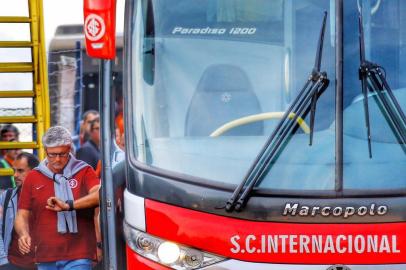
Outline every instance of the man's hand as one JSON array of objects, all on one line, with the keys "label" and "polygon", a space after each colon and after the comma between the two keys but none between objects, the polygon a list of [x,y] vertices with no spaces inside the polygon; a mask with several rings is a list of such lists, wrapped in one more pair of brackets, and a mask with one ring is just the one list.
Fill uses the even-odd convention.
[{"label": "man's hand", "polygon": [[29,232],[29,219],[31,212],[28,210],[24,209],[20,209],[17,211],[16,220],[15,218],[14,228],[19,237],[18,240],[18,246],[20,253],[25,254],[29,253],[30,252],[31,244],[31,238]]},{"label": "man's hand", "polygon": [[103,258],[103,253],[102,248],[98,247],[97,248],[96,252],[97,258],[97,262],[101,262]]},{"label": "man's hand", "polygon": [[69,204],[68,204],[65,202],[56,197],[50,197],[47,201],[46,209],[51,210],[57,212],[64,211],[68,211],[69,209]]},{"label": "man's hand", "polygon": [[19,236],[18,243],[19,250],[22,255],[27,254],[30,252],[31,246],[31,237],[28,235],[24,235],[20,237]]}]

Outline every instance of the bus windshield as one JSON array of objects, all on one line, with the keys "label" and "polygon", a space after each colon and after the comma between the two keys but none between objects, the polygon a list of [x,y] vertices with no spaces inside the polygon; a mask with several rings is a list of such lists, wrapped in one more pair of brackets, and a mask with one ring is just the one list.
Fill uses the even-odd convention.
[{"label": "bus windshield", "polygon": [[[225,184],[234,187],[240,183],[282,116],[308,79],[313,67],[324,12],[328,11],[321,69],[327,73],[330,83],[317,103],[313,143],[309,147],[309,115],[303,119],[296,119],[298,123],[263,177],[257,184],[257,188],[280,190],[297,190],[334,191],[336,187],[336,134],[341,131],[344,136],[344,188],[351,190],[406,189],[406,154],[374,102],[374,97],[370,96],[373,157],[369,159],[361,88],[358,76],[359,58],[357,13],[360,9],[355,0],[344,7],[344,34],[344,126],[343,130],[336,130],[336,18],[334,1],[303,0],[299,1],[270,0],[144,0],[137,1],[131,41],[131,92],[128,103],[132,117],[133,156],[138,161],[152,168],[198,181]],[[368,54],[373,58],[375,52],[386,50],[396,61],[384,62],[388,80],[404,109],[406,97],[402,80],[404,69],[402,64],[402,24],[406,22],[400,13],[389,19],[383,13],[406,8],[400,1],[359,1],[369,8],[369,16],[364,15],[365,42]],[[391,27],[391,31],[384,31],[379,28]],[[372,38],[375,32],[379,32],[379,37]]]}]

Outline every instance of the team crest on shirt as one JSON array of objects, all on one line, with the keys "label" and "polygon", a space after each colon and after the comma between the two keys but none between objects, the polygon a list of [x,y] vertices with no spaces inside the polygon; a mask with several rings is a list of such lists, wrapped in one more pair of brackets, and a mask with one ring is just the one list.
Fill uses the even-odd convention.
[{"label": "team crest on shirt", "polygon": [[71,188],[76,188],[78,184],[78,181],[77,180],[72,178],[73,179],[69,179],[69,184]]}]

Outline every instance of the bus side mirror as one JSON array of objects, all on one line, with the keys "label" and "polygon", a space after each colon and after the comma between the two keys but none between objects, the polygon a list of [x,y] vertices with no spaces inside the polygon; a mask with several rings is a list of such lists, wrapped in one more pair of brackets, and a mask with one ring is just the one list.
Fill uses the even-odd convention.
[{"label": "bus side mirror", "polygon": [[84,30],[86,42],[86,46],[87,54],[91,57],[106,59],[114,59],[116,54],[115,41],[116,37],[115,28],[116,0],[84,0]]}]

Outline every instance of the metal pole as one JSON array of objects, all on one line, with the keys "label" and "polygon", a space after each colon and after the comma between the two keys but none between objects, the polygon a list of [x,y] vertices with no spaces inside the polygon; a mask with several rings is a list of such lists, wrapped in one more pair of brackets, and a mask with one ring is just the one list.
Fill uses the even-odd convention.
[{"label": "metal pole", "polygon": [[335,191],[338,193],[342,193],[343,187],[343,145],[344,141],[343,136],[343,86],[343,34],[343,0],[335,0],[336,10],[336,40],[335,44],[336,52],[336,67],[335,65],[336,73],[336,102],[335,106],[336,123],[335,127],[336,131],[335,144],[336,161],[335,172]]},{"label": "metal pole", "polygon": [[113,120],[112,122],[112,97],[111,90],[112,60],[101,60],[99,85],[100,97],[99,102],[101,122],[101,137],[102,141],[101,145],[102,161],[102,175],[101,202],[100,206],[101,214],[101,222],[103,238],[103,268],[107,270],[117,270],[117,245],[115,231],[116,233],[116,208],[114,196],[114,189],[112,172],[111,159],[112,139],[115,134],[111,132]]},{"label": "metal pole", "polygon": [[[76,50],[75,54],[76,64],[77,69],[76,70],[75,93],[75,100],[74,104],[75,116],[74,123],[75,121],[75,134],[80,134],[80,123],[82,112],[83,114],[82,107],[82,103],[83,81],[83,73],[82,69],[83,59],[83,55],[81,47],[81,42],[77,40],[76,45]],[[75,139],[75,141],[74,141],[76,149],[79,149],[80,145],[80,139],[78,135]]]}]

